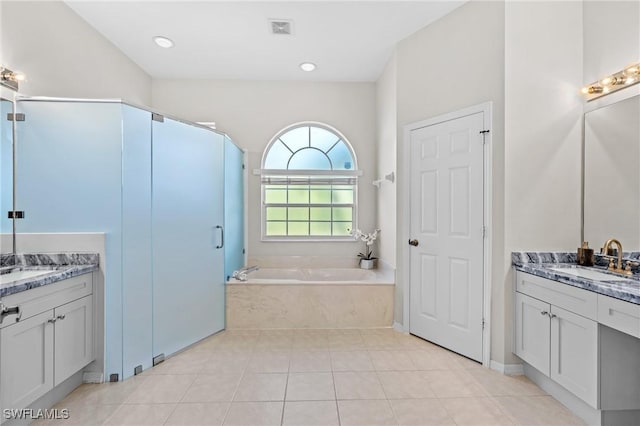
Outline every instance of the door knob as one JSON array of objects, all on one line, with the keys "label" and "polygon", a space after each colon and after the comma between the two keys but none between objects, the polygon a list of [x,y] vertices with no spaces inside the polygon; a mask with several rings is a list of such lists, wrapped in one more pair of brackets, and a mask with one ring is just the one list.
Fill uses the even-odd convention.
[{"label": "door knob", "polygon": [[409,245],[413,246],[417,246],[419,245],[419,241],[416,239],[409,239],[409,242],[408,240]]}]

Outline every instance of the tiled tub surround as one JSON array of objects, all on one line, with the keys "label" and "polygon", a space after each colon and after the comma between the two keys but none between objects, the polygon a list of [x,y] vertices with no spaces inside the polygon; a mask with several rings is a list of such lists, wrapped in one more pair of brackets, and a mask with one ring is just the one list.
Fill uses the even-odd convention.
[{"label": "tiled tub surround", "polygon": [[232,279],[228,282],[226,294],[227,329],[318,328],[370,328],[391,326],[393,317],[394,291],[394,271],[383,264],[377,270],[365,271],[355,268],[358,260],[338,258],[289,257],[263,257],[250,260],[249,265],[259,265],[260,270],[249,274],[246,283]]},{"label": "tiled tub surround", "polygon": [[[99,258],[98,254],[92,253],[49,253],[47,254],[6,254],[0,255],[0,275],[3,279],[0,283],[0,297],[4,297],[27,290],[47,285],[79,275],[98,270]],[[9,278],[14,272],[23,272],[26,271],[43,271],[43,274],[29,277],[22,277],[16,273],[16,281]]]},{"label": "tiled tub surround", "polygon": [[[512,252],[512,262],[516,270],[528,273],[565,284],[636,304],[640,304],[640,275],[636,274],[623,281],[597,281],[549,269],[561,266],[576,266],[576,253],[558,252]],[[621,275],[606,271],[606,258],[597,254],[597,259],[604,259],[604,261],[599,260],[596,265],[605,263],[601,266],[593,266],[600,272],[608,274],[617,280]],[[624,254],[630,255],[633,260],[636,252]]]}]

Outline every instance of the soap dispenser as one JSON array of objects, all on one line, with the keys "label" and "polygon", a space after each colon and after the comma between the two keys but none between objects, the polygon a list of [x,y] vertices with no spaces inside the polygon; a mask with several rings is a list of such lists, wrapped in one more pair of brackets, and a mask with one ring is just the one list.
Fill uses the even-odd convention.
[{"label": "soap dispenser", "polygon": [[594,266],[594,250],[589,247],[588,242],[584,241],[581,247],[577,249],[577,264],[584,266]]}]

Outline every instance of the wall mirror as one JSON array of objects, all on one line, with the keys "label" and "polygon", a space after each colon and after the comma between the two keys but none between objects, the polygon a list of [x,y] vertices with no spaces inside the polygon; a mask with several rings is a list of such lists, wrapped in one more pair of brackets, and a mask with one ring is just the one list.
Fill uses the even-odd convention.
[{"label": "wall mirror", "polygon": [[621,241],[624,251],[640,251],[640,94],[596,109],[585,114],[584,131],[584,153],[583,176],[584,181],[583,206],[583,239],[590,242],[597,252],[608,238],[616,238]]}]

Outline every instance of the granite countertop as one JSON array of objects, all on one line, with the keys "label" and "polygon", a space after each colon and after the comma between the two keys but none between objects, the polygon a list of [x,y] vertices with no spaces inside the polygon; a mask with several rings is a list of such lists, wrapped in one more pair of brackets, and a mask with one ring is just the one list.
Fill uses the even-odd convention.
[{"label": "granite countertop", "polygon": [[608,272],[605,267],[596,266],[586,268],[610,275],[614,278],[626,278],[620,281],[598,281],[553,270],[549,268],[568,267],[576,267],[576,253],[556,252],[512,252],[512,263],[516,270],[524,272],[597,293],[636,304],[640,304],[640,274],[636,273],[627,277],[617,274]]},{"label": "granite countertop", "polygon": [[99,255],[92,253],[55,253],[53,254],[36,254],[0,255],[0,298],[31,289],[47,285],[76,276],[92,272],[99,268]]}]

